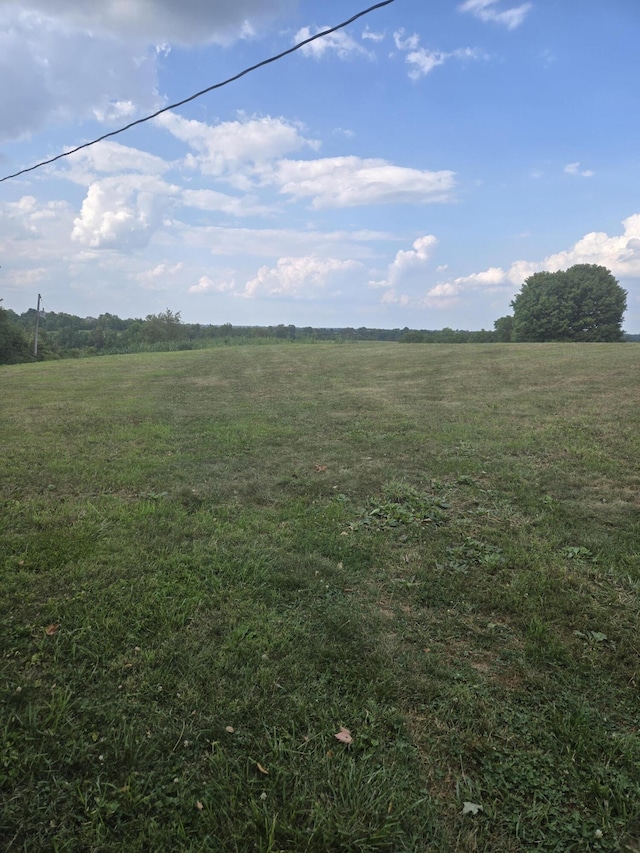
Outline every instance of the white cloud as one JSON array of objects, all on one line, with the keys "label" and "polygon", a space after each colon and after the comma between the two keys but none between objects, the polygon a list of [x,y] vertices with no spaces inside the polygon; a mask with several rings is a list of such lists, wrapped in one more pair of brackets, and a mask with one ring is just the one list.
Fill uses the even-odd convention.
[{"label": "white cloud", "polygon": [[406,294],[399,294],[395,288],[390,288],[389,290],[385,291],[380,300],[383,305],[397,305],[401,307],[408,307],[411,303],[411,298]]},{"label": "white cloud", "polygon": [[[37,12],[57,20],[68,28],[113,36],[120,39],[133,39],[159,43],[161,50],[166,49],[166,42],[188,44],[207,42],[226,44],[235,38],[251,35],[253,31],[252,21],[274,17],[291,6],[289,0],[216,0],[210,3],[199,0],[182,0],[178,3],[173,0],[101,0],[94,2],[74,0],[22,0],[21,7],[24,11]],[[0,0],[0,7],[11,9],[15,4],[15,0]]]},{"label": "white cloud", "polygon": [[593,176],[594,172],[591,170],[580,170],[580,162],[575,162],[569,164],[564,167],[564,172],[568,174],[588,178]]},{"label": "white cloud", "polygon": [[576,264],[596,264],[606,267],[616,276],[622,278],[640,278],[640,212],[623,220],[624,232],[618,236],[610,236],[603,232],[590,232],[575,243],[570,249],[551,254],[540,261],[519,260],[512,263],[508,270],[496,267],[439,283],[428,291],[424,299],[424,305],[451,305],[466,293],[480,289],[489,293],[501,290],[516,291],[528,277],[539,271],[555,272],[566,269]]},{"label": "white cloud", "polygon": [[443,308],[455,304],[463,293],[471,291],[482,291],[486,293],[492,293],[505,289],[511,289],[507,280],[507,275],[501,268],[492,267],[484,271],[455,278],[449,281],[438,282],[435,286],[429,289],[424,297],[418,301],[420,305]]},{"label": "white cloud", "polygon": [[451,171],[440,171],[434,172],[396,166],[381,159],[366,159],[350,156],[302,161],[282,160],[271,170],[264,173],[263,181],[279,186],[279,191],[296,199],[312,198],[312,208],[339,208],[378,204],[443,202],[451,199],[455,184],[455,173]]},{"label": "white cloud", "polygon": [[523,23],[528,13],[533,7],[533,3],[529,2],[522,3],[521,5],[507,9],[503,11],[498,11],[495,7],[499,0],[467,0],[457,7],[462,12],[469,12],[483,22],[488,22],[500,24],[505,26],[511,30],[515,29]]},{"label": "white cloud", "polygon": [[[333,52],[341,59],[346,59],[357,54],[372,59],[374,55],[357,42],[353,37],[343,30],[339,30],[317,39],[301,48],[300,52],[305,56],[320,59]],[[315,27],[312,33],[311,27],[304,27],[297,31],[293,39],[294,44],[299,43],[329,28],[330,27]]]},{"label": "white cloud", "polygon": [[165,183],[153,176],[135,175],[123,175],[97,180],[90,185],[79,216],[74,221],[72,239],[83,246],[95,249],[114,249],[125,252],[145,247],[163,223],[164,214],[179,194],[179,188]]},{"label": "white cloud", "polygon": [[311,298],[325,289],[329,281],[339,281],[342,274],[361,268],[363,264],[354,260],[341,260],[334,258],[321,258],[314,255],[304,257],[283,257],[278,260],[276,267],[270,268],[266,266],[261,267],[255,277],[246,283],[243,295],[247,297],[266,296],[283,296]]},{"label": "white cloud", "polygon": [[125,112],[129,117],[136,112],[155,109],[162,103],[157,92],[157,58],[155,52],[145,46],[134,47],[113,39],[100,39],[89,33],[73,30],[53,18],[0,1],[0,139],[18,139],[52,122],[62,122],[78,118],[85,119],[97,117],[105,121],[120,120]]},{"label": "white cloud", "polygon": [[81,184],[86,185],[90,184],[97,175],[120,174],[131,172],[160,176],[170,168],[171,164],[161,158],[147,152],[109,140],[100,143],[70,155],[62,161],[64,165],[59,174]]},{"label": "white cloud", "polygon": [[252,23],[272,18],[290,7],[291,0],[180,0],[94,0],[0,0],[0,139],[19,139],[53,122],[93,119],[110,124],[123,122],[135,116],[155,111],[165,103],[158,93],[158,66],[170,50],[169,42],[182,44],[207,43],[227,44],[237,38],[253,36],[255,29]]},{"label": "white cloud", "polygon": [[262,215],[273,213],[273,208],[266,205],[261,204],[256,196],[250,195],[239,197],[233,196],[212,190],[204,189],[197,190],[185,189],[181,191],[180,200],[184,205],[204,211],[224,213],[238,217]]},{"label": "white cloud", "polygon": [[410,68],[408,75],[411,79],[416,80],[428,75],[434,69],[444,63],[450,54],[439,52],[430,52],[421,47],[419,50],[411,51],[406,57],[406,61]]},{"label": "white cloud", "polygon": [[[618,236],[610,236],[604,232],[590,232],[580,239],[570,249],[547,256],[542,264],[537,264],[538,269],[556,271],[577,264],[586,263],[604,265],[617,277],[640,278],[640,212],[623,220],[624,232]],[[509,276],[513,280],[514,276]]]},{"label": "white cloud", "polygon": [[244,169],[249,172],[260,165],[305,147],[317,148],[319,143],[307,139],[302,135],[300,126],[291,123],[282,118],[254,117],[211,125],[199,121],[186,119],[170,111],[161,115],[155,121],[180,140],[187,143],[197,154],[187,158],[186,164],[199,169],[205,174],[238,178],[237,173]]},{"label": "white cloud", "polygon": [[415,33],[405,38],[404,33],[405,33],[404,28],[394,32],[394,42],[397,49],[407,51],[414,51],[418,49],[420,44],[420,36]]},{"label": "white cloud", "polygon": [[427,75],[437,67],[442,65],[451,58],[461,61],[468,60],[487,59],[488,57],[475,48],[460,48],[449,52],[437,51],[432,51],[420,46],[420,37],[415,33],[405,38],[403,29],[394,32],[394,41],[397,49],[406,52],[405,62],[411,67],[407,75],[415,81]]},{"label": "white cloud", "polygon": [[154,268],[137,273],[131,276],[134,280],[138,281],[145,290],[165,290],[172,278],[183,270],[184,264],[180,262],[173,265],[162,263],[158,264]]},{"label": "white cloud", "polygon": [[133,117],[137,111],[135,104],[130,100],[116,100],[106,104],[102,104],[94,108],[93,112],[97,120],[102,123],[108,122],[115,123],[120,123]]},{"label": "white cloud", "polygon": [[73,223],[73,210],[69,204],[60,200],[40,201],[33,196],[27,195],[14,202],[0,203],[0,257],[2,264],[2,287],[17,293],[31,289],[40,282],[52,279],[64,268],[69,247],[69,236]]},{"label": "white cloud", "polygon": [[202,276],[196,285],[189,287],[187,292],[190,294],[202,294],[212,292],[224,293],[234,291],[236,287],[235,279],[218,281],[214,282],[209,276]]},{"label": "white cloud", "polygon": [[[281,159],[285,154],[305,148],[318,149],[318,143],[305,137],[300,126],[281,118],[255,117],[220,123],[214,126],[168,113],[155,120],[180,140],[187,143],[196,154],[189,154],[184,162],[187,167],[196,168],[205,174],[219,177],[241,190],[250,191],[258,185],[275,188],[282,194],[297,200],[311,198],[313,208],[334,208],[387,203],[424,203],[450,200],[454,187],[454,173],[449,171],[430,172],[396,166],[381,159],[362,159],[354,156],[303,160]],[[240,215],[259,211],[254,199],[234,207],[232,201],[219,208]],[[221,203],[223,198],[211,194],[206,196],[215,206]]]},{"label": "white cloud", "polygon": [[438,243],[437,237],[431,235],[426,235],[414,241],[412,250],[399,250],[393,262],[389,265],[386,278],[379,281],[370,281],[369,285],[373,287],[388,287],[392,289],[383,296],[383,301],[391,301],[389,295],[392,291],[395,295],[395,287],[400,283],[410,274],[420,273],[425,270]]},{"label": "white cloud", "polygon": [[41,202],[33,196],[27,195],[14,202],[5,203],[0,209],[0,247],[5,255],[11,252],[12,256],[16,250],[9,250],[9,243],[30,244],[29,252],[36,254],[40,243],[45,240],[52,230],[56,232],[56,240],[59,239],[60,228],[66,227],[70,223],[71,207],[66,201]]},{"label": "white cloud", "polygon": [[43,267],[38,267],[29,269],[17,269],[9,270],[7,274],[3,276],[3,286],[7,286],[10,289],[19,289],[23,287],[31,287],[37,284],[47,277],[48,269]]},{"label": "white cloud", "polygon": [[461,287],[453,282],[444,282],[438,284],[429,290],[423,299],[418,301],[418,305],[426,307],[445,308],[453,305],[458,301]]},{"label": "white cloud", "polygon": [[364,40],[370,40],[376,43],[383,41],[386,37],[386,32],[377,32],[371,31],[368,25],[362,33],[360,37]]},{"label": "white cloud", "polygon": [[492,267],[484,271],[478,273],[474,273],[454,279],[454,285],[461,286],[467,285],[473,287],[479,286],[482,287],[486,286],[493,287],[505,284],[505,272],[500,268],[496,267]]}]

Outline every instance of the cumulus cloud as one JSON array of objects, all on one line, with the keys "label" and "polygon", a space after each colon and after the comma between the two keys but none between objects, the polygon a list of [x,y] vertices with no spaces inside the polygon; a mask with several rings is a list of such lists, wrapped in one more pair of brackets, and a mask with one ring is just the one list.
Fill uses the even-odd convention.
[{"label": "cumulus cloud", "polygon": [[[373,58],[373,54],[356,41],[353,37],[343,30],[339,30],[316,40],[302,47],[299,51],[305,56],[320,59],[331,53],[336,54],[341,60],[356,55]],[[317,27],[312,30],[310,27],[304,27],[297,31],[293,38],[293,43],[297,44],[329,28],[330,27]]]},{"label": "cumulus cloud", "polygon": [[[0,221],[2,225],[0,232],[0,238],[14,242],[37,241],[46,237],[46,232],[51,232],[51,226],[55,226],[56,233],[60,227],[64,227],[68,224],[71,213],[71,206],[65,201],[54,201],[42,202],[31,195],[27,195],[14,202],[5,203],[0,209]],[[0,243],[5,251],[8,243]],[[34,242],[33,249],[37,248]]]},{"label": "cumulus cloud", "polygon": [[621,221],[625,231],[620,236],[610,236],[604,232],[590,232],[579,240],[570,249],[547,256],[541,268],[553,271],[566,268],[575,264],[588,263],[602,265],[610,269],[613,274],[620,277],[640,278],[640,214],[635,214]]},{"label": "cumulus cloud", "polygon": [[0,12],[0,139],[18,139],[41,128],[47,123],[79,119],[98,118],[106,121],[121,119],[124,111],[129,116],[139,110],[153,110],[162,103],[157,91],[157,65],[155,52],[144,45],[134,48],[114,39],[100,39],[89,33],[70,29],[51,17],[4,4]]},{"label": "cumulus cloud", "polygon": [[314,255],[304,257],[283,257],[278,260],[276,267],[262,266],[254,278],[246,283],[243,295],[247,297],[267,296],[272,297],[288,296],[310,298],[324,290],[330,281],[335,285],[344,274],[363,267],[360,262],[353,260],[341,260],[334,258],[321,258]]},{"label": "cumulus cloud", "polygon": [[449,281],[443,281],[439,282],[427,292],[424,298],[420,300],[420,304],[432,307],[446,307],[455,303],[464,292],[480,290],[487,293],[492,293],[506,289],[512,289],[508,281],[508,276],[502,268],[492,267],[484,271],[455,278]]},{"label": "cumulus cloud", "polygon": [[496,287],[504,284],[505,280],[505,273],[500,267],[492,267],[484,271],[456,278],[453,283],[459,286],[468,285],[474,287]]},{"label": "cumulus cloud", "polygon": [[162,290],[166,289],[168,283],[174,276],[182,271],[184,266],[183,262],[179,262],[173,265],[165,263],[161,263],[152,268],[133,275],[132,278],[140,284],[145,290]]},{"label": "cumulus cloud", "polygon": [[467,0],[458,6],[459,11],[470,13],[481,21],[500,24],[511,30],[515,29],[523,23],[527,15],[534,5],[530,2],[521,3],[521,5],[500,11],[495,7],[499,0]]},{"label": "cumulus cloud", "polygon": [[[111,141],[105,141],[96,146],[85,149],[72,155],[64,161],[66,167],[60,170],[60,175],[82,185],[89,186],[101,175],[125,176],[130,173],[158,177],[175,165],[149,153]],[[238,217],[268,214],[273,212],[273,207],[261,204],[256,195],[235,196],[209,189],[196,189],[172,187],[172,193],[176,201],[183,206],[210,212],[219,212]],[[164,197],[167,193],[167,185],[161,182],[147,184],[148,192],[158,192]],[[112,196],[114,201],[119,200],[119,196]]]},{"label": "cumulus cloud", "polygon": [[[216,0],[210,3],[199,0],[145,0],[101,0],[97,2],[79,2],[75,0],[22,0],[20,5],[23,10],[42,14],[58,21],[69,29],[89,31],[103,35],[158,43],[164,48],[163,42],[187,44],[208,42],[226,44],[234,39],[253,33],[255,22],[274,17],[291,7],[291,0]],[[15,0],[0,0],[0,9],[12,10],[15,6]]]},{"label": "cumulus cloud", "polygon": [[394,41],[397,49],[406,52],[405,60],[410,69],[407,75],[415,81],[427,75],[437,67],[443,65],[448,59],[467,60],[475,60],[488,57],[475,48],[460,48],[449,52],[437,51],[432,51],[420,46],[420,37],[415,33],[410,36],[405,37],[403,29],[394,32]]},{"label": "cumulus cloud", "polygon": [[121,175],[98,180],[90,185],[79,216],[75,219],[71,239],[84,246],[95,249],[113,249],[125,252],[145,247],[163,222],[165,213],[179,194],[179,188],[168,184],[152,176],[138,175]]},{"label": "cumulus cloud", "polygon": [[591,170],[580,170],[580,162],[575,162],[569,164],[564,167],[564,172],[568,174],[588,178],[593,176],[594,172]]},{"label": "cumulus cloud", "polygon": [[452,198],[455,182],[455,173],[451,171],[428,171],[396,166],[381,159],[364,159],[353,156],[304,161],[282,160],[271,170],[264,173],[263,181],[279,186],[280,192],[298,200],[312,198],[312,208],[340,208],[375,204],[444,202]]},{"label": "cumulus cloud", "polygon": [[9,291],[19,292],[33,287],[38,283],[56,274],[59,269],[63,268],[66,260],[65,255],[69,247],[69,236],[73,222],[73,210],[67,202],[57,200],[40,201],[29,194],[14,202],[0,202],[0,257],[2,261],[2,286]]},{"label": "cumulus cloud", "polygon": [[546,256],[542,261],[517,260],[506,270],[498,267],[441,282],[427,292],[424,301],[426,305],[449,305],[467,292],[480,289],[490,293],[500,290],[515,292],[530,275],[543,270],[553,272],[566,269],[576,264],[595,264],[605,266],[616,276],[622,278],[640,278],[640,214],[635,214],[623,220],[624,232],[618,236],[610,236],[604,232],[590,232],[580,239],[571,248]]},{"label": "cumulus cloud", "polygon": [[397,292],[396,288],[387,289],[382,296],[380,302],[384,305],[396,305],[402,307],[409,307],[412,301],[408,294],[402,294]]},{"label": "cumulus cloud", "polygon": [[292,0],[217,0],[211,3],[200,0],[102,0],[95,2],[70,0],[0,0],[0,140],[19,139],[53,122],[93,119],[107,123],[121,123],[138,115],[152,112],[162,106],[163,100],[158,93],[158,65],[170,50],[169,42],[182,44],[211,43],[227,44],[235,38],[252,35],[258,23],[274,17],[291,6]]},{"label": "cumulus cloud", "polygon": [[[372,280],[368,284],[373,287],[390,287],[395,295],[395,287],[410,274],[424,271],[428,264],[438,243],[437,237],[431,235],[426,235],[415,240],[411,250],[399,250],[393,262],[389,265],[386,278],[378,281]],[[392,301],[388,295],[384,301]]]},{"label": "cumulus cloud", "polygon": [[[212,125],[168,113],[155,120],[180,140],[188,144],[194,153],[187,155],[185,165],[224,180],[240,190],[250,191],[260,187],[272,187],[282,194],[297,200],[310,198],[313,208],[334,208],[386,203],[418,203],[450,200],[454,188],[454,173],[449,171],[430,172],[396,166],[382,159],[364,159],[353,156],[304,160],[285,159],[283,155],[306,148],[316,151],[320,143],[305,137],[301,127],[282,118],[242,116],[239,120]],[[248,210],[255,212],[255,200],[245,203]],[[240,215],[246,210],[240,205],[234,212]],[[217,199],[207,196],[214,204]]]},{"label": "cumulus cloud", "polygon": [[300,127],[281,118],[265,117],[243,117],[239,120],[210,125],[199,121],[186,119],[170,112],[161,115],[155,121],[178,139],[188,144],[196,154],[187,156],[186,164],[209,175],[232,178],[238,183],[248,184],[237,180],[242,169],[249,172],[262,164],[305,147],[318,148],[318,143],[303,136]]},{"label": "cumulus cloud", "polygon": [[162,158],[141,150],[109,140],[105,140],[99,144],[90,147],[70,155],[62,161],[63,165],[60,169],[60,175],[83,185],[87,185],[93,182],[97,175],[120,174],[133,172],[160,176],[170,168],[171,164]]},{"label": "cumulus cloud", "polygon": [[197,284],[188,287],[188,294],[203,294],[213,292],[223,293],[228,292],[233,292],[236,288],[235,279],[216,281],[207,276],[201,276]]}]

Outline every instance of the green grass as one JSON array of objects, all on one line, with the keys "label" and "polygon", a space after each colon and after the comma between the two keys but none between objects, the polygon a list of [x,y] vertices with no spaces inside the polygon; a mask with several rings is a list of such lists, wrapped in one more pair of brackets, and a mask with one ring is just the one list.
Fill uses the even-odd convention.
[{"label": "green grass", "polygon": [[[0,842],[7,851],[259,851],[263,853],[638,850],[640,843],[640,348],[634,345],[405,346],[376,344],[248,347],[0,368],[0,645],[2,652],[0,734]],[[333,738],[343,725],[354,735],[350,746]]]}]

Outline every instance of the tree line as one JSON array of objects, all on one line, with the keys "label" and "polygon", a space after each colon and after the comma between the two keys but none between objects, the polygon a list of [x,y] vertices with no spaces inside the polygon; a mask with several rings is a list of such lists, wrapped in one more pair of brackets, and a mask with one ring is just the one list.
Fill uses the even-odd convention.
[{"label": "tree line", "polygon": [[0,363],[9,364],[29,361],[144,352],[201,349],[213,346],[283,342],[327,342],[344,343],[364,341],[455,343],[490,342],[499,340],[493,331],[466,331],[447,328],[440,330],[381,329],[361,327],[321,328],[280,324],[268,326],[213,325],[184,323],[181,314],[170,309],[142,319],[124,319],[109,313],[95,317],[82,317],[61,312],[41,312],[39,322],[38,356],[33,356],[33,339],[37,313],[33,308],[19,315],[10,310],[0,308]]},{"label": "tree line", "polygon": [[[622,330],[622,320],[626,305],[626,293],[607,269],[596,265],[577,265],[563,272],[540,272],[530,276],[512,302],[513,314],[495,320],[493,330],[468,331],[449,328],[430,330],[355,328],[318,328],[279,324],[275,326],[234,326],[229,323],[214,325],[183,323],[180,312],[169,310],[141,318],[123,319],[109,312],[95,317],[81,317],[61,312],[40,312],[37,360],[128,353],[197,349],[220,345],[253,343],[330,341],[341,343],[364,341],[392,341],[402,343],[503,343],[523,341],[607,341],[640,340],[640,335],[625,335]],[[19,315],[11,310],[0,307],[0,365],[36,360],[33,354],[33,335],[36,323],[36,309],[31,309]]]}]

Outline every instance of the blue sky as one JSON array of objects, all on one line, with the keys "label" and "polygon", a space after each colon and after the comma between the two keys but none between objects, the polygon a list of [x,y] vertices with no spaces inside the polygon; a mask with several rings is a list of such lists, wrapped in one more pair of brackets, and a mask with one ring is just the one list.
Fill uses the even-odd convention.
[{"label": "blue sky", "polygon": [[[640,18],[639,0],[397,0],[344,30],[140,127],[0,186],[0,295],[5,306],[24,312],[41,293],[47,310],[96,316],[104,312],[139,318],[169,307],[189,323],[491,329],[529,274],[587,262],[607,266],[629,293],[625,330],[640,333],[640,76],[637,59]],[[359,12],[370,3],[347,0],[101,0],[0,0],[0,173],[5,176],[190,95]]]}]

